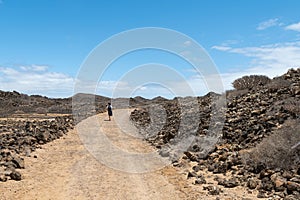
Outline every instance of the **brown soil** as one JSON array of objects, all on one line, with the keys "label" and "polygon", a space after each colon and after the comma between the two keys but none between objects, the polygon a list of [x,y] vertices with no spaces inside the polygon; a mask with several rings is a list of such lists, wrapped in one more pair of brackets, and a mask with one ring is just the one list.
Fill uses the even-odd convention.
[{"label": "brown soil", "polygon": [[[186,180],[187,174],[186,168],[176,168],[171,166],[167,166],[159,170],[142,173],[130,173],[110,168],[98,161],[85,147],[82,142],[84,134],[79,137],[78,130],[85,130],[88,134],[93,127],[89,127],[89,122],[97,120],[101,125],[101,131],[118,147],[127,151],[145,152],[154,151],[152,147],[144,141],[131,135],[125,134],[131,127],[126,127],[130,123],[127,117],[128,110],[115,110],[114,115],[123,117],[109,121],[105,121],[107,117],[106,114],[102,114],[88,118],[77,125],[77,130],[70,131],[66,136],[43,146],[31,155],[31,157],[25,158],[25,162],[26,168],[22,170],[23,180],[19,181],[11,181],[0,183],[0,199],[43,199],[47,200],[68,199],[136,199],[140,200],[151,199],[216,199],[217,196],[210,196],[203,190],[201,185],[193,185],[193,179]],[[246,197],[250,199],[256,199],[254,194],[249,193],[241,187],[238,187],[233,190],[226,190],[220,195],[220,199],[242,199]],[[212,175],[207,174],[208,179],[208,183],[214,184]],[[125,127],[126,130],[121,131],[119,127]],[[133,164],[137,161],[131,160]]]}]

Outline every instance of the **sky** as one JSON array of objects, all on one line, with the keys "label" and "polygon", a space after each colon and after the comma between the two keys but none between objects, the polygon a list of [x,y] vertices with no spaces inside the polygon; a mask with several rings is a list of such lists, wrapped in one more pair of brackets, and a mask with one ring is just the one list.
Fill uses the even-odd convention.
[{"label": "sky", "polygon": [[[176,54],[164,50],[153,48],[146,48],[133,51],[120,55],[107,66],[94,66],[94,70],[88,70],[91,77],[97,77],[97,82],[93,82],[86,91],[110,97],[127,96],[143,96],[147,98],[158,96],[165,97],[203,95],[210,91],[221,92],[232,88],[232,81],[245,75],[256,74],[266,75],[271,78],[284,74],[288,69],[300,67],[300,16],[299,12],[300,0],[192,0],[112,0],[108,1],[100,0],[0,0],[0,90],[7,91],[17,91],[28,94],[37,94],[50,97],[68,97],[81,90],[77,90],[85,64],[90,59],[90,55],[99,48],[104,48],[102,44],[125,32],[149,27],[177,32],[191,39],[184,41],[179,40],[171,42],[173,46],[177,45],[182,51]],[[196,44],[203,48],[203,54],[192,58],[196,64],[204,56],[212,62],[215,66],[205,65],[199,66],[203,68],[215,67],[215,74],[204,74],[198,71],[194,64],[185,60],[190,54],[188,49]],[[105,59],[112,53],[124,48],[124,44],[130,45],[138,40],[138,36],[115,46],[104,49],[98,59]],[[161,36],[157,39],[163,44],[171,38]],[[101,75],[96,73],[101,69],[105,69]],[[141,37],[152,37],[147,34]],[[213,85],[218,83],[218,88]]]}]

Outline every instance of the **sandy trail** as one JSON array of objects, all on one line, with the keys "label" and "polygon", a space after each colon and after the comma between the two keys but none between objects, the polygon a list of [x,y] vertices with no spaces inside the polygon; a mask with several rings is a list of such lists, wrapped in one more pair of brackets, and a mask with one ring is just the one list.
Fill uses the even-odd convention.
[{"label": "sandy trail", "polygon": [[[106,121],[106,114],[102,114],[88,118],[76,126],[76,130],[70,131],[65,137],[45,145],[40,149],[33,153],[31,157],[25,159],[26,169],[21,170],[24,179],[18,182],[14,181],[9,181],[5,183],[0,183],[0,199],[92,199],[125,199],[132,200],[137,199],[141,200],[152,199],[198,199],[201,193],[194,191],[187,183],[184,173],[171,166],[167,166],[158,170],[148,170],[156,166],[162,164],[158,161],[153,164],[146,164],[139,167],[141,155],[154,151],[152,147],[147,143],[139,138],[135,137],[135,131],[133,127],[129,125],[128,110],[116,110],[114,114],[119,117],[110,121]],[[115,148],[123,151],[116,151],[113,149],[107,149],[107,144],[103,144],[103,138],[112,143]],[[136,172],[142,169],[147,171],[143,173],[131,173],[127,171]],[[99,133],[104,133],[106,137],[98,137]],[[107,163],[101,162],[101,159],[112,161]],[[95,123],[99,124],[100,128],[95,129]],[[131,152],[139,153],[131,156]],[[147,159],[141,161],[147,163]],[[118,154],[125,151],[125,154]],[[38,158],[33,158],[34,154]],[[122,171],[117,167],[121,167]],[[129,153],[130,156],[125,156]]]},{"label": "sandy trail", "polygon": [[[227,200],[256,199],[257,192],[250,191],[241,186],[232,189],[222,188],[223,192],[218,195],[208,195],[201,185],[194,185],[194,179],[186,179],[188,167],[179,168],[172,167],[172,165],[165,165],[164,161],[156,154],[154,149],[149,144],[138,137],[137,130],[133,127],[129,121],[129,110],[115,110],[113,114],[117,117],[110,121],[106,121],[107,117],[106,113],[91,117],[83,121],[76,126],[76,129],[71,131],[62,138],[42,146],[42,148],[32,153],[32,156],[25,158],[25,169],[21,170],[23,180],[17,181],[0,182],[0,200],[30,200],[34,199],[41,200],[63,200],[68,199],[72,200],[79,199],[132,200],[153,200],[186,199],[190,200],[199,199],[214,200],[217,198]],[[214,179],[215,175],[209,172],[203,171],[208,183],[203,185],[218,185]],[[191,166],[194,163],[182,160],[187,166]]]}]

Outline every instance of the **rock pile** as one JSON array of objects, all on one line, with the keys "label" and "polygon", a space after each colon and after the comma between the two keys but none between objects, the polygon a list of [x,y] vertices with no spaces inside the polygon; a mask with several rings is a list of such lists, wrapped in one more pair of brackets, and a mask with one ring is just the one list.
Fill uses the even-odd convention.
[{"label": "rock pile", "polygon": [[32,121],[20,120],[19,121],[13,120],[0,120],[0,181],[5,181],[10,179],[15,180],[21,180],[21,174],[15,169],[20,169],[25,167],[24,160],[23,158],[26,156],[31,156],[31,152],[33,151],[41,145],[52,141],[59,138],[65,134],[68,130],[74,128],[73,118],[66,116],[62,117],[57,117],[51,120],[36,120]]},{"label": "rock pile", "polygon": [[[300,199],[300,145],[295,145],[300,139],[300,128],[295,128],[299,124],[300,112],[300,69],[295,70],[291,69],[284,75],[273,79],[267,84],[244,90],[227,91],[226,96],[226,106],[219,110],[224,112],[225,118],[221,132],[221,136],[216,136],[218,142],[206,151],[203,151],[203,140],[211,136],[212,132],[211,126],[218,126],[217,123],[209,123],[215,114],[213,109],[217,98],[222,98],[222,96],[211,93],[203,97],[197,97],[199,109],[195,111],[194,106],[188,105],[189,101],[196,100],[191,98],[186,98],[185,105],[179,103],[178,98],[168,101],[159,102],[166,112],[166,119],[163,124],[156,125],[162,127],[156,134],[150,133],[146,140],[156,147],[161,150],[173,144],[173,138],[183,138],[179,135],[195,135],[195,140],[185,152],[183,159],[194,161],[198,163],[190,172],[196,179],[195,184],[202,184],[206,181],[199,174],[201,170],[207,170],[216,174],[225,174],[230,177],[226,179],[216,178],[218,185],[229,188],[241,185],[252,189],[256,189],[260,191],[258,197],[274,197],[280,199]],[[289,139],[283,139],[286,144],[286,151],[290,150],[291,161],[288,166],[277,165],[268,165],[267,158],[263,158],[263,152],[258,159],[254,159],[252,154],[246,152],[253,152],[264,149],[258,144],[270,144],[266,141],[273,139],[269,137],[276,133],[288,132],[291,120],[294,128],[291,129],[294,142]],[[147,127],[156,126],[151,117],[156,115],[149,112],[149,106],[144,106],[133,111],[131,115],[132,122],[141,130],[142,135],[147,135],[148,130]],[[181,122],[189,115],[185,115],[186,112],[190,113],[190,117],[197,120],[190,123],[184,123],[183,128]],[[272,145],[267,151],[277,153]],[[194,111],[186,111],[185,106],[193,108]],[[170,157],[170,152],[162,154]],[[197,131],[193,132],[196,123]],[[217,191],[212,189],[206,188],[209,191]],[[173,162],[177,161],[172,158]]]}]

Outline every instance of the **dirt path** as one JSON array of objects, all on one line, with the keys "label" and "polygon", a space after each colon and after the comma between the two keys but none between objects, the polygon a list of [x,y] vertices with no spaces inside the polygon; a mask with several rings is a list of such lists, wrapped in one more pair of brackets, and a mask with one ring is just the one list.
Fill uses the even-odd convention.
[{"label": "dirt path", "polygon": [[[91,125],[95,123],[99,123],[101,132],[106,134],[107,138],[117,147],[125,152],[138,152],[142,154],[146,152],[153,152],[153,150],[146,142],[125,133],[132,129],[128,124],[127,110],[114,111],[120,117],[111,121],[105,121],[107,114],[102,114],[89,118],[78,125],[76,131],[70,131],[65,137],[43,146],[31,155],[33,156],[25,159],[26,169],[21,170],[24,179],[18,182],[14,181],[9,181],[5,183],[0,183],[0,199],[108,199],[196,199],[196,193],[186,183],[184,173],[179,171],[174,168],[169,166],[159,170],[142,173],[129,173],[125,170],[140,170],[135,166],[137,162],[134,157],[128,156],[124,161],[124,155],[116,156],[114,151],[99,149],[99,138],[92,134],[97,133]],[[104,154],[104,158],[112,158],[113,163],[117,163],[116,168],[123,164],[125,171],[114,169],[100,162],[98,156],[99,153]],[[92,150],[93,156],[87,149]],[[121,124],[123,131],[119,129]]]},{"label": "dirt path", "polygon": [[[149,200],[186,199],[190,200],[199,199],[215,200],[216,198],[229,200],[252,199],[256,199],[256,192],[251,192],[240,186],[232,189],[223,188],[221,195],[209,195],[203,189],[202,185],[193,185],[194,179],[186,179],[187,175],[187,168],[176,168],[166,164],[164,160],[156,154],[154,149],[147,143],[138,137],[134,126],[130,125],[129,120],[129,110],[115,110],[114,113],[117,117],[110,121],[106,121],[107,117],[105,113],[88,118],[77,125],[75,130],[71,131],[62,138],[42,146],[42,148],[32,153],[31,157],[25,158],[25,162],[26,168],[22,170],[23,180],[17,181],[0,182],[0,200],[31,199],[41,200],[90,199],[121,200]],[[214,180],[215,175],[208,172],[202,172],[206,175],[207,184],[203,185],[214,185],[218,184]],[[187,165],[193,163],[185,161]]]}]

